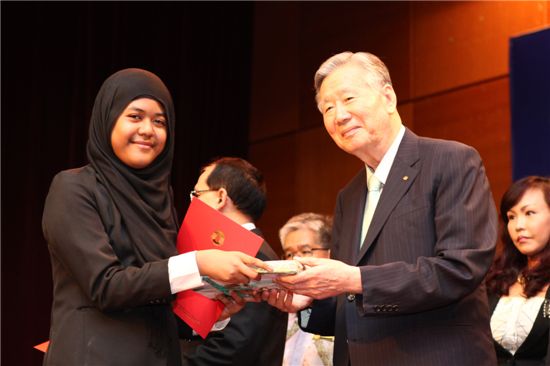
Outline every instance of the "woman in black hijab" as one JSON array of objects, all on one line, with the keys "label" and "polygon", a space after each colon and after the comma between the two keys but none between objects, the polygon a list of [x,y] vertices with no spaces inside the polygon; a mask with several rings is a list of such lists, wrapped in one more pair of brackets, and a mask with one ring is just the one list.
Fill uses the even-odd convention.
[{"label": "woman in black hijab", "polygon": [[177,255],[175,245],[178,226],[170,183],[170,172],[173,158],[175,118],[171,96],[164,84],[156,75],[141,69],[124,69],[110,76],[103,84],[96,98],[91,118],[87,151],[89,165],[61,172],[53,179],[43,212],[43,231],[50,251],[54,288],[49,346],[43,365],[148,365],[180,365],[180,358],[175,319],[171,309],[172,294],[199,285],[201,274],[236,283],[246,282],[257,275],[247,265],[266,266],[258,260],[241,253],[210,250]]}]

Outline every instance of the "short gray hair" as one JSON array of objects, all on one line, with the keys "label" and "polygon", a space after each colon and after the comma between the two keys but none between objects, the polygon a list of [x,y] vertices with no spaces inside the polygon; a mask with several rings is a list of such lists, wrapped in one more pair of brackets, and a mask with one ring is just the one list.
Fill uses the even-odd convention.
[{"label": "short gray hair", "polygon": [[359,52],[355,53],[347,51],[335,55],[326,60],[319,68],[315,74],[314,79],[314,85],[316,93],[315,99],[318,104],[318,96],[320,88],[325,78],[337,68],[351,62],[359,66],[364,69],[367,83],[372,87],[381,87],[387,84],[392,85],[392,83],[389,72],[385,64],[376,56],[367,52]]},{"label": "short gray hair", "polygon": [[279,238],[282,246],[287,235],[292,232],[299,230],[306,229],[310,230],[315,233],[318,237],[319,242],[317,243],[323,248],[330,248],[332,229],[332,218],[331,216],[314,213],[308,212],[310,213],[304,213],[291,217],[279,231]]}]

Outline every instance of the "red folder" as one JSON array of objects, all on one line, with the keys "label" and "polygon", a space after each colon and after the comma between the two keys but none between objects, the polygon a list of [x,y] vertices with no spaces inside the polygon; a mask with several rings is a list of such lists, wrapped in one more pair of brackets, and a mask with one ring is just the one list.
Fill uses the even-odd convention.
[{"label": "red folder", "polygon": [[[177,248],[179,253],[184,253],[196,250],[215,249],[230,251],[239,251],[252,256],[256,255],[262,243],[263,239],[240,225],[198,199],[193,199],[189,207],[179,231],[177,239]],[[173,305],[174,312],[202,337],[206,337],[219,317],[224,307],[222,303],[216,300],[212,300],[191,290],[187,290],[177,294],[177,298]]]}]

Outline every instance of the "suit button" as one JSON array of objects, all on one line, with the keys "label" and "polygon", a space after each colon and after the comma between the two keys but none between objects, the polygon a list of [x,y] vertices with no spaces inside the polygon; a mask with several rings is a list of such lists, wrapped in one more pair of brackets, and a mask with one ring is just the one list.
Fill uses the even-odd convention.
[{"label": "suit button", "polygon": [[349,302],[353,302],[355,299],[355,295],[350,293],[350,294],[347,295],[347,299]]}]

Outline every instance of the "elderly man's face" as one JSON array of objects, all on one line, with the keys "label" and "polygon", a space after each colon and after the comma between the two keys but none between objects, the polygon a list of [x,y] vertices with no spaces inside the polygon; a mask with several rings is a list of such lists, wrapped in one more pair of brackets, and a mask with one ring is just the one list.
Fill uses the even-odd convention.
[{"label": "elderly man's face", "polygon": [[330,250],[322,247],[317,233],[308,229],[298,229],[287,234],[282,245],[285,259],[292,259],[296,256],[305,257],[330,258]]},{"label": "elderly man's face", "polygon": [[355,64],[349,63],[338,68],[328,75],[323,82],[319,91],[319,107],[323,116],[325,128],[337,145],[343,150],[351,154],[358,156],[362,150],[376,147],[383,143],[390,133],[390,114],[395,108],[394,102],[386,92],[393,91],[390,86],[385,87],[375,90],[366,83],[365,71]]}]

